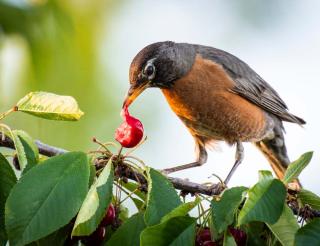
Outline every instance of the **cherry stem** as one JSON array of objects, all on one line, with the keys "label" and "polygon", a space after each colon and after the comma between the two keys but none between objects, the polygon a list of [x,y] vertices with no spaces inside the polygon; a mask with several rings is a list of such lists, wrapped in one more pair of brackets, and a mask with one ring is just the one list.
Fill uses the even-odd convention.
[{"label": "cherry stem", "polygon": [[[96,171],[96,175],[101,173],[104,168],[106,165],[104,167]],[[112,161],[112,158],[116,155],[111,155],[109,159],[110,160],[111,159]],[[107,163],[108,165],[109,160]]]},{"label": "cherry stem", "polygon": [[117,147],[116,144],[115,144],[111,142],[103,143],[97,139],[98,138],[93,137],[93,142],[98,144],[99,145],[101,146],[98,148],[98,152],[100,149],[101,148],[105,149],[108,153],[112,153],[111,152],[107,147],[109,145],[111,145]]},{"label": "cherry stem", "polygon": [[118,152],[117,157],[116,163],[117,165],[120,159],[120,156],[123,149],[123,146],[121,146]]},{"label": "cherry stem", "polygon": [[206,197],[201,194],[198,194],[198,196],[199,196],[204,200],[205,200],[210,203],[212,202]]},{"label": "cherry stem", "polygon": [[203,220],[202,227],[205,227],[207,222],[208,222],[209,218],[210,218],[211,212],[210,208],[204,212],[208,214],[204,214],[205,216]]},{"label": "cherry stem", "polygon": [[92,155],[97,154],[106,154],[106,152],[102,150],[92,150],[94,151],[89,151],[86,153],[90,154],[94,154]]},{"label": "cherry stem", "polygon": [[[122,188],[122,187],[118,182],[117,180],[117,182],[113,182],[114,184],[117,188],[117,189],[121,190],[120,193],[122,191],[123,192],[128,195],[129,195],[129,192],[128,192]],[[121,202],[120,200],[119,204],[119,206]],[[117,198],[116,201],[117,203]]]},{"label": "cherry stem", "polygon": [[210,178],[212,176],[216,177],[220,182],[223,186],[226,186],[223,180],[217,175],[213,173],[212,172],[211,176],[207,177]]},{"label": "cherry stem", "polygon": [[139,189],[137,187],[135,190],[129,193],[127,193],[127,197],[126,197],[118,203],[120,204],[122,203],[129,198],[133,199],[132,198],[132,195],[136,193],[135,192]]},{"label": "cherry stem", "polygon": [[17,109],[18,108],[14,107],[5,112],[0,114],[0,120],[4,119],[6,116],[13,112],[17,111]]},{"label": "cherry stem", "polygon": [[200,210],[200,204],[197,205],[198,213],[198,218],[197,219],[199,220],[199,224],[201,224],[201,218],[202,212]]},{"label": "cherry stem", "polygon": [[[119,186],[120,181],[120,177],[118,177],[117,182],[116,193],[115,200],[116,200],[115,202],[117,206],[120,206],[121,195],[121,191],[119,187],[120,185]],[[116,161],[115,161],[114,165],[118,165],[118,164],[120,160],[120,156],[123,149],[123,147],[121,146],[118,152]]]},{"label": "cherry stem", "polygon": [[137,161],[142,165],[145,170],[146,168],[146,166],[144,162],[140,159],[134,156],[125,156],[125,159],[133,159]]},{"label": "cherry stem", "polygon": [[132,161],[128,160],[127,159],[124,163],[128,165],[128,167],[132,168],[134,170],[140,174],[147,180],[147,178],[145,174],[144,173],[145,169],[143,169],[135,163]]}]

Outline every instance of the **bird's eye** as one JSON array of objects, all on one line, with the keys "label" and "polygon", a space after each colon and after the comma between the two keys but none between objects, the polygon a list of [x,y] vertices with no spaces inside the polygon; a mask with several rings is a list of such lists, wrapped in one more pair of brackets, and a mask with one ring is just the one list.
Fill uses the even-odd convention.
[{"label": "bird's eye", "polygon": [[152,64],[147,64],[144,69],[143,72],[146,77],[148,77],[149,80],[153,79],[155,76],[155,66]]}]

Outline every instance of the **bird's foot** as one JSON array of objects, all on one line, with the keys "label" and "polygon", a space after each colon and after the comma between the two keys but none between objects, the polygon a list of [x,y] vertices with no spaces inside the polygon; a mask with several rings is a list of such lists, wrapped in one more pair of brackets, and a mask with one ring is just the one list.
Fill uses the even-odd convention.
[{"label": "bird's foot", "polygon": [[211,192],[211,194],[219,194],[228,187],[223,183],[215,183],[217,184],[212,184],[211,188],[210,186]]},{"label": "bird's foot", "polygon": [[213,173],[214,174],[212,174],[207,178],[211,178],[212,176],[218,179],[219,181],[220,182],[216,185],[222,186],[220,187],[226,188],[227,186],[227,185],[223,179],[217,175]]},{"label": "bird's foot", "polygon": [[228,174],[224,182],[226,184],[228,184],[229,181],[239,165],[240,165],[243,159],[244,155],[244,149],[242,143],[239,141],[237,141],[236,150],[236,159],[234,164],[232,168]]}]

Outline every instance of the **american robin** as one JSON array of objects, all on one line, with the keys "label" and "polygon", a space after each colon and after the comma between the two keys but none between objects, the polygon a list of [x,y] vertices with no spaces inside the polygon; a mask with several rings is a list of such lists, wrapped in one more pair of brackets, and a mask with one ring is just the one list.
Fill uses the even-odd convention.
[{"label": "american robin", "polygon": [[147,88],[152,87],[157,87],[161,89],[171,108],[187,127],[195,141],[197,158],[195,162],[163,170],[168,173],[202,165],[207,161],[207,147],[219,141],[224,141],[231,145],[236,144],[235,164],[225,180],[226,184],[234,171],[243,159],[244,154],[242,142],[252,142],[259,148],[269,161],[277,177],[282,179],[285,171],[290,162],[288,157],[283,135],[284,129],[282,121],[292,122],[301,125],[305,124],[304,120],[290,113],[285,103],[274,89],[244,62],[233,55],[222,50],[211,47],[199,45],[166,41],[151,44],[142,49],[135,57],[131,63],[129,75],[130,81],[130,87],[123,105],[128,107],[137,96]]}]

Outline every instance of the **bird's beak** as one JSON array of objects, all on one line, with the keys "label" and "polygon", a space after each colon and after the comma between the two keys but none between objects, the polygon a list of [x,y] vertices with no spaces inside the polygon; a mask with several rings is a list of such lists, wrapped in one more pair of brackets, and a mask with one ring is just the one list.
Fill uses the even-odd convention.
[{"label": "bird's beak", "polygon": [[132,84],[128,91],[123,104],[123,108],[125,107],[129,107],[129,106],[144,90],[149,87],[149,83],[144,83],[138,86]]}]

